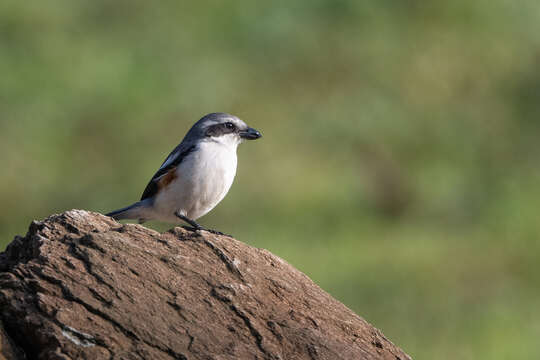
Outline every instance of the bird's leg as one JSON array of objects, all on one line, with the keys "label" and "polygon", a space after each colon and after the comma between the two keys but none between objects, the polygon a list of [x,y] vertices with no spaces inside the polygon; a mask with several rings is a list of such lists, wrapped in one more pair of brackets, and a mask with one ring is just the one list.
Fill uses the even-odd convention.
[{"label": "bird's leg", "polygon": [[177,211],[173,214],[190,225],[196,230],[205,230],[202,226],[195,221],[181,214]]},{"label": "bird's leg", "polygon": [[207,229],[203,227],[195,221],[181,214],[177,211],[173,214],[190,225],[196,230],[194,231],[204,230],[217,235],[223,235],[227,236],[232,237],[231,235],[225,234],[219,231],[210,229]]}]

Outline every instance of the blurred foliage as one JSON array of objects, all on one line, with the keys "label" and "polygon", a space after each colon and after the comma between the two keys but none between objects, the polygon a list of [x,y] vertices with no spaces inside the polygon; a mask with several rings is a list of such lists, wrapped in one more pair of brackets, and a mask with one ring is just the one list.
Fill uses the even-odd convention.
[{"label": "blurred foliage", "polygon": [[[239,174],[228,197],[201,223],[225,231],[255,246],[268,248],[305,272],[321,286],[385,332],[387,336],[417,359],[540,359],[539,215],[540,211],[540,4],[537,0],[371,1],[336,0],[203,2],[87,1],[13,2],[0,2],[0,151],[2,158],[0,225],[2,248],[33,219],[76,207],[104,212],[135,202],[152,174],[193,123],[206,112],[233,112],[264,133],[263,139],[239,147]],[[169,225],[149,224],[161,230]]]}]

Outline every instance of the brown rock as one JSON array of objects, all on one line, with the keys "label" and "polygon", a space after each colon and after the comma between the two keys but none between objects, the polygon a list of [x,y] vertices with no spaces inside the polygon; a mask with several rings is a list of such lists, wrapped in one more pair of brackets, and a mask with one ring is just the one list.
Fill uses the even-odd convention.
[{"label": "brown rock", "polygon": [[135,224],[120,224],[102,215],[79,210],[73,210],[49,218],[42,222],[33,222],[24,238],[17,236],[0,257],[0,359],[322,359],[410,359],[380,332],[317,286],[308,277],[268,251],[248,246],[232,238],[204,232],[197,234],[178,227],[162,234]]}]

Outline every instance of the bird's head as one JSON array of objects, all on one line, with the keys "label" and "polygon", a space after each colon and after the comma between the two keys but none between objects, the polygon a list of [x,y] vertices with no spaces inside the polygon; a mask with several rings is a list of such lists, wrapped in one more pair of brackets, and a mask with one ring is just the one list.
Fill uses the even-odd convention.
[{"label": "bird's head", "polygon": [[212,113],[207,115],[206,115],[197,122],[188,133],[188,136],[193,136],[203,140],[212,141],[224,144],[225,145],[232,145],[236,146],[245,140],[254,140],[259,138],[262,136],[260,132],[248,126],[247,124],[237,117],[226,113]]}]

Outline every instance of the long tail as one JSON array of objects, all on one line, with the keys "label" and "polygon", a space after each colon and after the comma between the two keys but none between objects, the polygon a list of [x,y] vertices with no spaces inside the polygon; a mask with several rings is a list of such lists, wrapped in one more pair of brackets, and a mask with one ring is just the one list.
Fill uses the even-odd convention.
[{"label": "long tail", "polygon": [[127,219],[137,219],[141,222],[147,220],[145,215],[147,215],[147,206],[143,201],[139,201],[129,206],[107,213],[106,216],[110,216],[116,220]]}]

